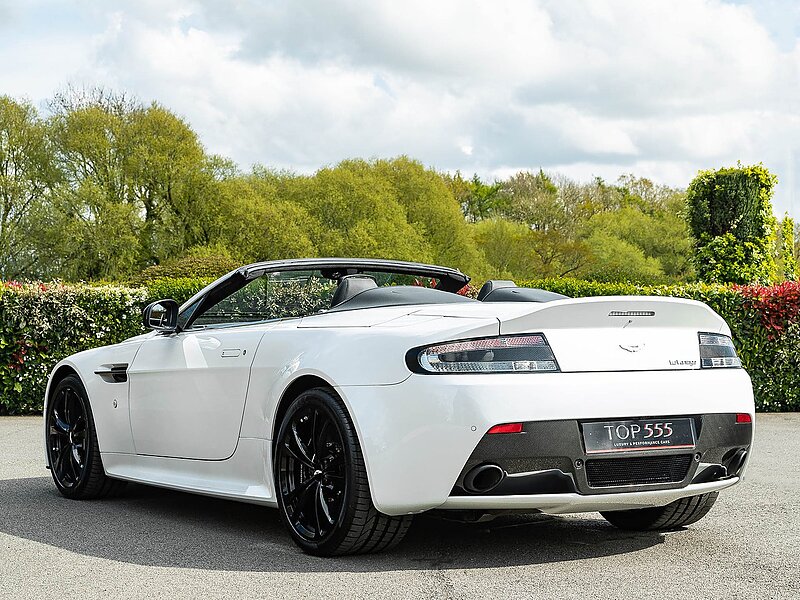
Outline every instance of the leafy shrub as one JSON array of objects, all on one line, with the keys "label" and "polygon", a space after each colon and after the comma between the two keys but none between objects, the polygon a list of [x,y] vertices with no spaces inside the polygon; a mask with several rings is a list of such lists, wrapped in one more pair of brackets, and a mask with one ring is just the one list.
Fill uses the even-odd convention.
[{"label": "leafy shrub", "polygon": [[25,413],[41,410],[47,376],[56,362],[73,353],[99,346],[118,342],[142,332],[140,310],[146,299],[146,292],[141,289],[113,286],[91,287],[86,285],[44,284],[19,284],[13,283],[0,284],[0,393],[0,411],[12,414]]},{"label": "leafy shrub", "polygon": [[148,267],[137,276],[133,277],[130,282],[134,285],[145,285],[154,280],[165,279],[178,279],[189,278],[213,280],[241,266],[240,262],[228,256],[221,255],[211,256],[196,256],[189,256]]},{"label": "leafy shrub", "polygon": [[177,277],[179,278],[159,278],[150,280],[143,284],[144,289],[146,290],[148,302],[164,299],[172,299],[181,304],[198,292],[215,279],[211,278]]},{"label": "leafy shrub", "polygon": [[767,283],[775,276],[776,266],[771,253],[771,245],[776,223],[772,208],[771,199],[777,178],[764,167],[760,165],[703,171],[698,174],[687,189],[688,221],[695,243],[694,263],[700,280],[727,283]]}]

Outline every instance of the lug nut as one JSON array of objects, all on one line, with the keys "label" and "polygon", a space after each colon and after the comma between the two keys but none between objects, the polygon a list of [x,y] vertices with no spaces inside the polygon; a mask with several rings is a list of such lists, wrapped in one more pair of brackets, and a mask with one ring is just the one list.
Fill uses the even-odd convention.
[{"label": "lug nut", "polygon": [[577,469],[581,469],[583,467],[584,461],[581,459],[577,459],[575,462],[575,466]]},{"label": "lug nut", "polygon": [[701,458],[701,454],[700,453],[696,453],[694,456],[694,458],[696,462],[700,462]]}]

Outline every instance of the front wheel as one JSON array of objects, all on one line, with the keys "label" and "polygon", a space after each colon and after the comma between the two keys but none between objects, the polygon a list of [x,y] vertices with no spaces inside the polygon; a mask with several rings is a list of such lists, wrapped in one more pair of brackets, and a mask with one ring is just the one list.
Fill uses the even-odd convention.
[{"label": "front wheel", "polygon": [[392,547],[403,538],[411,522],[411,516],[392,517],[378,512],[372,502],[363,457],[355,429],[339,397],[329,388],[315,388],[305,392],[293,401],[283,416],[276,440],[273,465],[276,491],[282,519],[297,544],[307,553],[323,556],[376,552]]},{"label": "front wheel", "polygon": [[695,523],[707,514],[715,502],[718,496],[718,492],[713,492],[680,499],[662,507],[658,507],[615,511],[605,511],[600,513],[604,518],[616,527],[627,530],[646,531],[672,530]]},{"label": "front wheel", "polygon": [[119,491],[126,484],[105,476],[95,429],[95,425],[88,397],[81,381],[76,375],[70,375],[61,380],[55,387],[48,401],[46,415],[48,464],[55,484],[60,493],[69,499],[92,499],[104,497]]}]

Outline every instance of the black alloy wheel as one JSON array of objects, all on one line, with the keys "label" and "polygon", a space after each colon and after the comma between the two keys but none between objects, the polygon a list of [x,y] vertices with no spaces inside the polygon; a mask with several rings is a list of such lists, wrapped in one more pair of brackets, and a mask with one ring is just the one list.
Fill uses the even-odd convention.
[{"label": "black alloy wheel", "polygon": [[111,479],[105,475],[100,455],[91,408],[84,386],[77,376],[71,375],[59,381],[55,386],[48,400],[46,415],[48,464],[56,486],[63,496],[73,499],[88,499],[102,497],[121,488],[125,483]]},{"label": "black alloy wheel", "polygon": [[347,486],[344,446],[342,435],[334,418],[325,407],[309,403],[293,413],[280,443],[279,452],[279,469],[280,491],[288,519],[296,532],[309,541],[319,541],[329,534],[341,515]]},{"label": "black alloy wheel", "polygon": [[85,471],[87,454],[87,414],[83,399],[72,386],[61,386],[52,399],[49,407],[48,424],[50,460],[52,471],[58,485],[65,489],[72,489],[80,483]]},{"label": "black alloy wheel", "polygon": [[282,417],[274,448],[273,468],[277,498],[282,519],[297,544],[306,552],[322,556],[374,552],[386,549],[399,542],[405,534],[411,522],[411,516],[389,516],[378,512],[372,502],[363,457],[354,426],[340,398],[330,388],[314,388],[303,393],[291,403]]}]

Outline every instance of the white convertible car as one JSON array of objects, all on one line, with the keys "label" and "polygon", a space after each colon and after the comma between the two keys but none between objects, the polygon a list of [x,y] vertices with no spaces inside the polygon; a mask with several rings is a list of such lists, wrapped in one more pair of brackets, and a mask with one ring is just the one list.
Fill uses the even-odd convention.
[{"label": "white convertible car", "polygon": [[71,499],[104,497],[129,481],[277,507],[293,539],[308,553],[327,555],[379,551],[401,540],[414,514],[438,508],[473,519],[509,511],[564,513],[598,511],[616,527],[638,530],[672,529],[694,523],[708,512],[720,491],[741,481],[752,444],[754,405],[750,380],[735,352],[726,322],[700,301],[658,297],[602,297],[574,299],[501,281],[486,282],[476,300],[458,294],[469,278],[455,269],[402,262],[360,259],[307,259],[253,263],[222,277],[179,307],[172,299],[153,303],[144,310],[144,324],[153,331],[118,344],[78,353],[56,364],[47,387],[44,434],[48,465],[59,492]]}]

